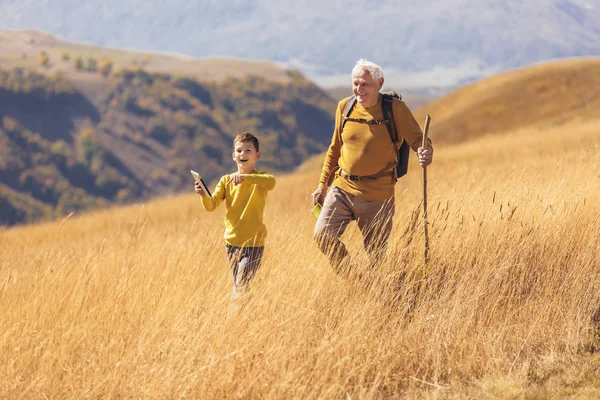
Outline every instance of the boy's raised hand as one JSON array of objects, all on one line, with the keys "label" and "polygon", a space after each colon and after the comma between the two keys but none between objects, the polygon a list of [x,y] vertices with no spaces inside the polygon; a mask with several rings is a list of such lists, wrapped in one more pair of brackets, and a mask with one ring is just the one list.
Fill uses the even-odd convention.
[{"label": "boy's raised hand", "polygon": [[205,194],[200,185],[198,182],[195,182],[195,192],[200,195],[202,196],[206,195]]},{"label": "boy's raised hand", "polygon": [[237,173],[231,174],[227,182],[227,184],[233,182],[235,186],[236,186],[242,183],[244,179],[242,175],[238,172]]}]

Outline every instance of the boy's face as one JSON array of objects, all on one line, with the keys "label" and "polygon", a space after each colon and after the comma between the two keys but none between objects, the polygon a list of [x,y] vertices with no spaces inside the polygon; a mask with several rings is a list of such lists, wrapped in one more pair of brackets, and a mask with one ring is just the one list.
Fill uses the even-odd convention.
[{"label": "boy's face", "polygon": [[253,172],[252,171],[257,160],[260,159],[260,152],[256,151],[253,143],[249,141],[247,142],[241,142],[237,141],[239,142],[234,143],[234,150],[232,156],[234,161],[238,167],[238,171],[245,173]]}]

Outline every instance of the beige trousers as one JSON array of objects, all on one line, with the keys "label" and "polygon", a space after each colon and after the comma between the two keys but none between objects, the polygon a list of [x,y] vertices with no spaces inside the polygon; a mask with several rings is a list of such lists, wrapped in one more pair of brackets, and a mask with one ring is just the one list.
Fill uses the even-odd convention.
[{"label": "beige trousers", "polygon": [[368,201],[348,193],[337,187],[332,186],[327,194],[321,212],[314,229],[314,238],[322,252],[328,256],[331,264],[336,267],[347,257],[348,251],[340,238],[351,221],[356,220],[363,237],[364,248],[372,259],[381,255],[385,250],[392,227],[392,221],[395,210],[393,199],[385,202]]}]

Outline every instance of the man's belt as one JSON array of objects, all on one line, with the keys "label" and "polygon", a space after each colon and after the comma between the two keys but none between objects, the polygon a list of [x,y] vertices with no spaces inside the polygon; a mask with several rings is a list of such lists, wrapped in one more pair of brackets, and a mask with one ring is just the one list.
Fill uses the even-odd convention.
[{"label": "man's belt", "polygon": [[349,174],[340,168],[339,171],[339,175],[343,178],[352,181],[356,181],[373,180],[381,177],[388,176],[394,177],[394,170],[383,171],[372,175],[364,176],[360,176]]}]

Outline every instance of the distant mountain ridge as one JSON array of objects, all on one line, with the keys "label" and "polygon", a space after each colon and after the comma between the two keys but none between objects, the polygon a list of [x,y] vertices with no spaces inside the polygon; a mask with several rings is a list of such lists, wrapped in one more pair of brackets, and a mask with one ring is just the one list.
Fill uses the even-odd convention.
[{"label": "distant mountain ridge", "polygon": [[[362,0],[310,0],[300,3],[287,0],[276,2],[265,0],[234,0],[226,2],[173,0],[168,2],[140,0],[123,1],[107,0],[101,4],[69,0],[42,2],[31,0],[7,0],[0,3],[0,29],[41,29],[70,40],[84,41],[106,46],[154,51],[168,51],[199,57],[228,56],[259,60],[268,60],[298,67],[312,78],[347,74],[357,58],[364,57],[380,62],[387,69],[390,83],[401,81],[407,86],[456,84],[508,69],[556,58],[600,55],[600,3],[595,0],[530,0],[526,2],[503,0],[433,0],[417,5],[409,0],[383,0],[366,5]],[[323,78],[319,83],[332,86],[340,84],[339,79]]]}]

